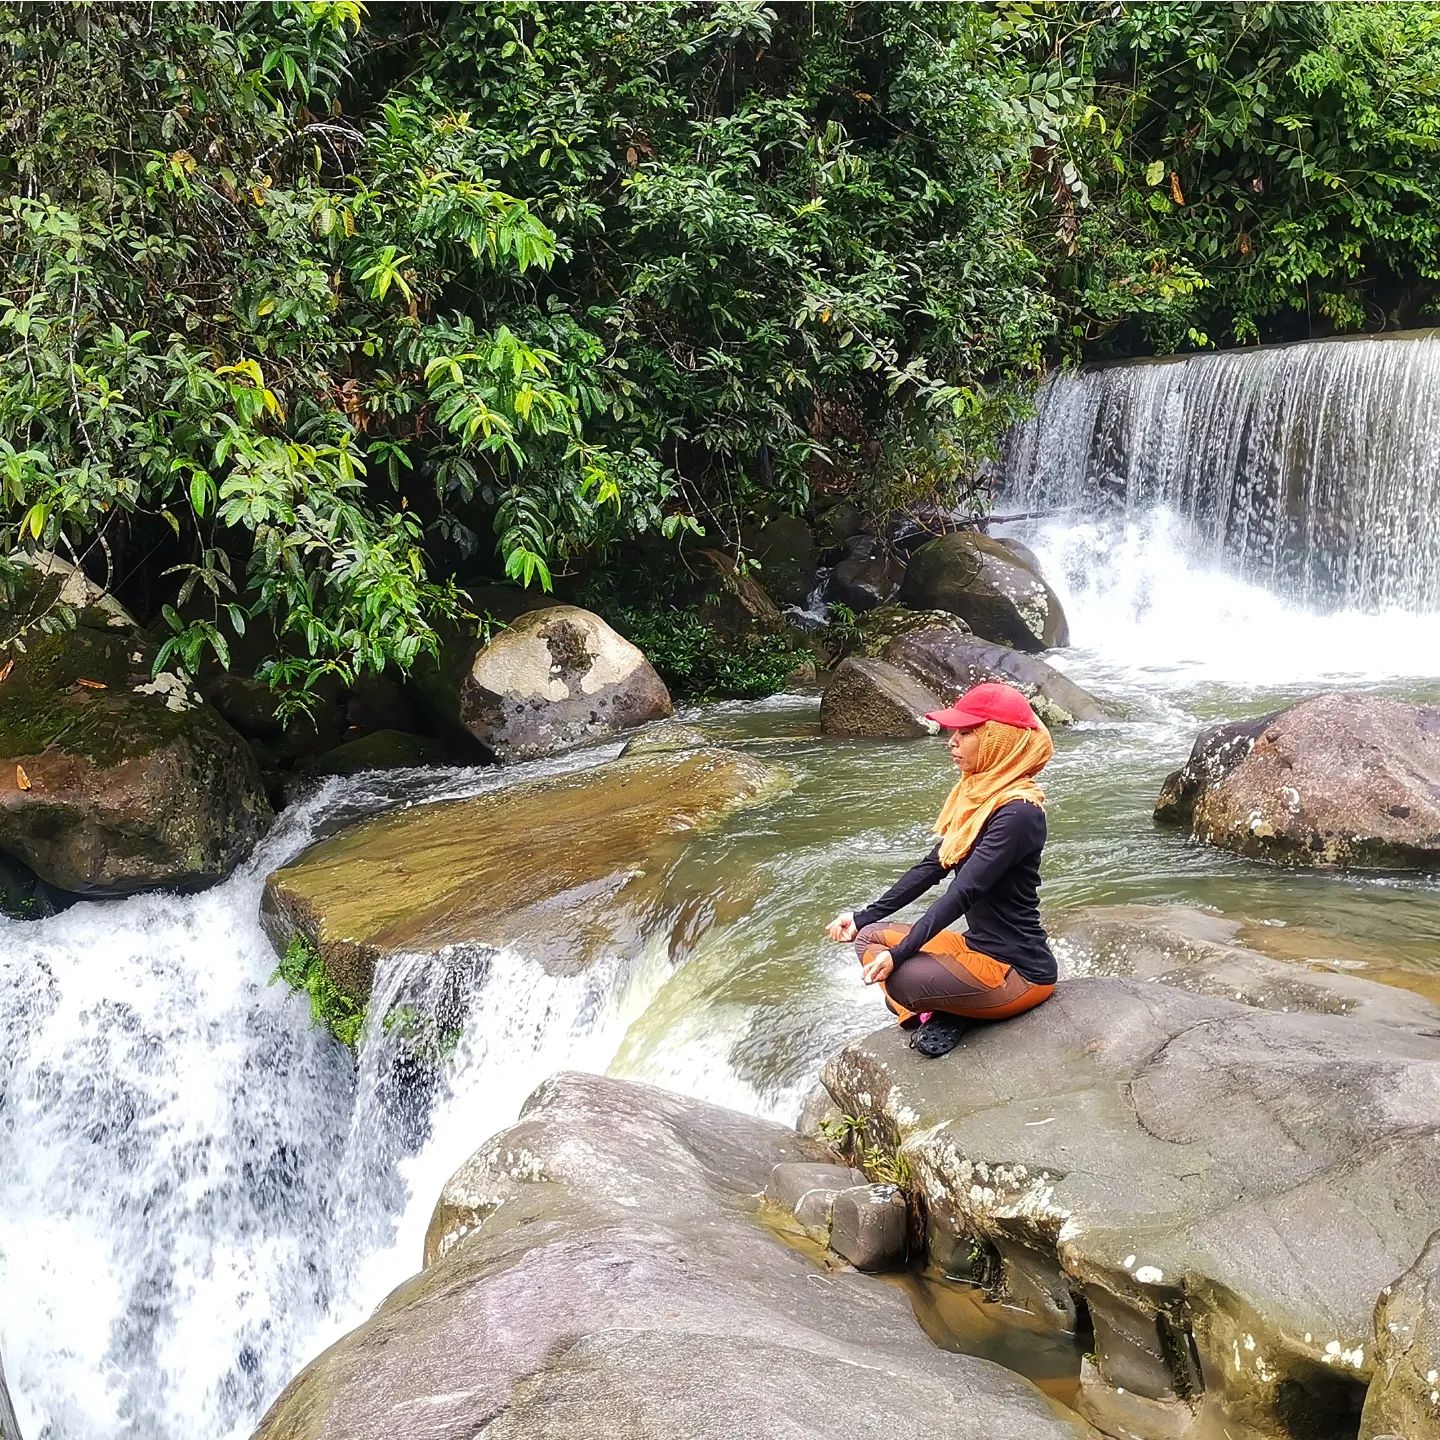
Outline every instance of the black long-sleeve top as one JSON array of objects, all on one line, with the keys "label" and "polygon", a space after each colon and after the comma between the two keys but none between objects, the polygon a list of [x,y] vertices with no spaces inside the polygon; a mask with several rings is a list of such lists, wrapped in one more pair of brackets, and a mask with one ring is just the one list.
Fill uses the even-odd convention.
[{"label": "black long-sleeve top", "polygon": [[1039,864],[1047,833],[1044,809],[1021,799],[1000,805],[986,821],[969,853],[958,866],[948,869],[939,861],[939,843],[921,862],[910,869],[876,901],[853,915],[859,929],[894,913],[951,874],[950,883],[891,952],[897,966],[920,949],[940,930],[954,925],[963,915],[967,920],[966,940],[973,949],[1009,965],[1034,984],[1054,984],[1058,970],[1038,914]]}]

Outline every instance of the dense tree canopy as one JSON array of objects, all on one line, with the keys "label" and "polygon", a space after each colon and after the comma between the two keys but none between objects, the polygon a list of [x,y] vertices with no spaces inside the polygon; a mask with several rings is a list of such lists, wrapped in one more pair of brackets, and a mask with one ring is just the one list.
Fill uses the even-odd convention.
[{"label": "dense tree canopy", "polygon": [[[74,559],[170,636],[164,663],[222,660],[247,627],[275,636],[266,673],[283,686],[416,660],[442,618],[467,613],[464,586],[494,575],[547,588],[639,535],[675,545],[694,532],[736,552],[746,519],[846,495],[876,513],[919,496],[961,494],[1045,365],[1084,353],[1216,344],[1412,318],[1437,274],[1440,19],[1431,5],[535,3],[385,5],[314,3],[0,5],[0,528],[0,556],[43,547]],[[5,636],[68,618],[53,604]]]}]

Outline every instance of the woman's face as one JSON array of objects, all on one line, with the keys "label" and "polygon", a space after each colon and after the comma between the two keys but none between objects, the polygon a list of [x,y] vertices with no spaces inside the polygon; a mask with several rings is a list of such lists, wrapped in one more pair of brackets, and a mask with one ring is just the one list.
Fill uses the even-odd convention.
[{"label": "woman's face", "polygon": [[948,743],[948,748],[952,759],[962,773],[972,773],[978,768],[980,744],[979,729],[975,728],[951,731]]}]

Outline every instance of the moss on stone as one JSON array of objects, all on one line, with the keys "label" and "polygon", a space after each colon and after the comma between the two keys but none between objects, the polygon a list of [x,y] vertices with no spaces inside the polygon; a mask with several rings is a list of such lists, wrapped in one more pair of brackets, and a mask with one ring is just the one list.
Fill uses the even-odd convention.
[{"label": "moss on stone", "polygon": [[0,688],[0,756],[22,759],[56,747],[104,766],[149,753],[175,739],[194,723],[194,715],[169,708],[161,695],[135,695],[136,687],[150,683],[150,655],[133,634],[98,631],[81,625],[76,630],[28,636],[24,653],[9,652],[4,658],[14,664]]}]

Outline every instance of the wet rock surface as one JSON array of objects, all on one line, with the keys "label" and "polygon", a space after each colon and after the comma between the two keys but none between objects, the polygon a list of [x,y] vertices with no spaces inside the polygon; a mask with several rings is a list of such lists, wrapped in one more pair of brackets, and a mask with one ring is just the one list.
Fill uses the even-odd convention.
[{"label": "wet rock surface", "polygon": [[642,1085],[562,1074],[533,1095],[519,1123],[489,1142],[450,1179],[431,1222],[424,1271],[391,1294],[374,1316],[309,1365],[280,1396],[257,1430],[255,1440],[436,1440],[483,1434],[487,1440],[849,1440],[853,1437],[1057,1440],[1094,1433],[1062,1414],[1029,1383],[987,1361],[942,1352],[925,1337],[901,1294],[852,1271],[825,1275],[758,1223],[759,1196],[774,1165],[810,1157],[791,1131]]},{"label": "wet rock surface", "polygon": [[893,1147],[908,1162],[928,1218],[931,1259],[957,1273],[978,1253],[990,1256],[999,1291],[1060,1328],[1093,1325],[1093,1358],[1082,1375],[1082,1409],[1102,1430],[1141,1437],[1336,1437],[1355,1434],[1366,1385],[1376,1369],[1371,1312],[1385,1286],[1406,1269],[1440,1223],[1440,1040],[1350,1017],[1274,1012],[1135,980],[1081,979],[1064,982],[1047,1004],[1009,1023],[972,1030],[954,1054],[934,1063],[915,1058],[897,1028],[850,1045],[826,1066],[825,1083],[839,1110],[867,1120],[867,1140]]},{"label": "wet rock surface", "polygon": [[1433,1236],[1413,1266],[1383,1291],[1375,1311],[1376,1371],[1363,1411],[1360,1440],[1424,1440],[1440,1434],[1440,1232]]},{"label": "wet rock surface", "polygon": [[944,702],[907,672],[882,660],[851,656],[840,664],[822,697],[820,709],[821,729],[826,734],[843,738],[884,739],[911,738],[932,734],[923,716]]},{"label": "wet rock surface", "polygon": [[248,854],[273,819],[255,760],[242,740],[179,673],[151,674],[154,651],[132,630],[105,617],[92,626],[84,614],[75,629],[29,635],[25,650],[0,660],[9,670],[0,686],[0,848],[19,859],[43,881],[64,891],[93,896],[122,895],[156,887],[198,888],[223,878]]},{"label": "wet rock surface", "polygon": [[1413,704],[1369,695],[1342,692],[1313,697],[1272,715],[1210,727],[1199,736],[1185,765],[1168,777],[1156,802],[1155,819],[1183,826],[1193,839],[1250,857],[1292,866],[1440,870],[1440,707]]},{"label": "wet rock surface", "polygon": [[1039,658],[942,627],[922,627],[896,636],[882,651],[882,659],[907,672],[946,702],[973,685],[996,680],[1013,685],[1024,692],[1041,719],[1050,726],[1106,719],[1108,713],[1097,699]]},{"label": "wet rock surface", "polygon": [[965,635],[971,634],[969,626],[958,616],[939,610],[917,611],[897,604],[886,604],[866,613],[859,621],[857,627],[860,638],[856,654],[872,658],[880,657],[889,643],[898,636],[921,630],[939,630]]},{"label": "wet rock surface", "polygon": [[908,561],[899,599],[914,609],[944,609],[963,617],[979,638],[1031,653],[1068,644],[1068,626],[1058,596],[1018,551],[997,539],[969,530],[943,535],[919,547]]},{"label": "wet rock surface", "polygon": [[517,946],[539,963],[567,971],[581,970],[599,953],[638,954],[658,913],[668,866],[693,830],[784,786],[783,773],[749,756],[718,749],[689,749],[641,755],[573,773],[506,787],[475,796],[390,812],[325,839],[267,878],[261,920],[280,953],[296,933],[314,945],[334,981],[358,1002],[368,997],[379,960],[396,952],[437,954],[452,946]]},{"label": "wet rock surface", "polygon": [[1297,927],[1276,928],[1187,906],[1114,905],[1072,909],[1046,923],[1063,968],[1071,974],[1131,977],[1267,1009],[1341,1015],[1440,1037],[1440,978],[1387,966],[1385,953]]}]

